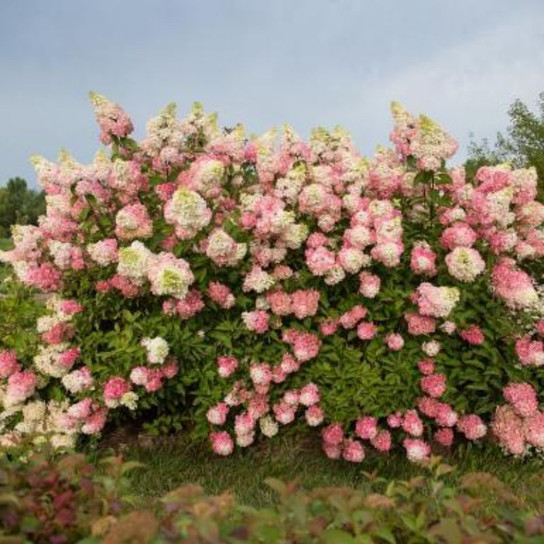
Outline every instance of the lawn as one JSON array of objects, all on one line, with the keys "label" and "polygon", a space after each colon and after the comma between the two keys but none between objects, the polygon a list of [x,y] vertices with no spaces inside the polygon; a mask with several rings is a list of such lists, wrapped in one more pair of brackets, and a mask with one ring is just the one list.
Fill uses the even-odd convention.
[{"label": "lawn", "polygon": [[[182,436],[159,439],[150,439],[148,444],[135,445],[132,440],[115,444],[128,460],[141,462],[145,466],[134,473],[132,481],[134,493],[141,497],[158,497],[179,486],[190,483],[201,485],[208,494],[216,494],[229,490],[243,503],[254,506],[265,506],[270,504],[276,494],[264,483],[266,479],[272,477],[287,481],[297,481],[303,488],[346,486],[367,490],[370,473],[391,480],[407,480],[415,476],[428,474],[425,469],[408,461],[405,456],[398,453],[383,455],[372,453],[360,464],[329,460],[320,450],[320,442],[313,437],[278,436],[246,451],[239,451],[227,458],[219,457],[211,452],[207,444],[193,444]],[[536,459],[526,460],[503,456],[495,447],[489,445],[476,448],[460,447],[453,451],[443,453],[443,461],[456,467],[448,478],[451,483],[457,485],[464,474],[484,471],[494,475],[510,487],[529,508],[544,513],[544,461]],[[112,444],[106,440],[104,445]]]}]

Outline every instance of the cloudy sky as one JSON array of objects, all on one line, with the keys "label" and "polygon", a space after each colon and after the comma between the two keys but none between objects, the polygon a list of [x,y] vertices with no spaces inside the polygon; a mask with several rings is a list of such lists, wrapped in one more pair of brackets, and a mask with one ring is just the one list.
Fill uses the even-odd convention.
[{"label": "cloudy sky", "polygon": [[369,154],[377,144],[386,143],[390,126],[388,102],[398,100],[414,113],[425,112],[441,122],[460,142],[464,152],[472,131],[477,138],[492,137],[507,125],[506,107],[517,97],[533,105],[544,86],[544,0],[207,0],[20,0],[0,2],[0,183],[16,175],[26,177],[33,186],[36,180],[27,158],[34,152],[55,160],[59,149],[65,147],[82,163],[90,160],[98,147],[97,130],[87,98],[89,90],[95,90],[124,105],[137,127],[137,135],[142,135],[146,120],[169,102],[177,101],[180,113],[185,113],[195,99],[204,103],[206,109],[219,112],[221,124],[229,126],[241,120],[254,134],[288,121],[305,137],[313,125],[346,126],[363,152]]}]

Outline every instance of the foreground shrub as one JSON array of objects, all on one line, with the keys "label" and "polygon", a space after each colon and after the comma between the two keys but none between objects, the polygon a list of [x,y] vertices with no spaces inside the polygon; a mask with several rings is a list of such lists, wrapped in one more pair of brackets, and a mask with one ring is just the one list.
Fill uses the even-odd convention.
[{"label": "foreground shrub", "polygon": [[457,487],[447,482],[452,468],[433,458],[427,473],[407,481],[388,481],[375,475],[368,475],[364,490],[348,488],[322,488],[306,491],[293,484],[270,479],[267,483],[276,492],[277,500],[268,508],[256,508],[238,503],[232,495],[207,496],[200,487],[193,485],[184,486],[155,501],[140,499],[138,508],[131,505],[126,496],[128,483],[126,474],[134,465],[124,463],[118,458],[108,459],[97,473],[81,454],[51,460],[44,456],[31,458],[27,464],[1,459],[0,539],[6,542],[68,544],[74,542],[113,544],[157,544],[173,542],[210,543],[335,543],[474,542],[541,542],[544,535],[544,520],[527,509],[516,495],[498,479],[487,473],[466,474]]},{"label": "foreground shrub", "polygon": [[0,457],[0,536],[12,535],[12,539],[0,538],[4,542],[30,542],[38,544],[63,544],[78,541],[90,534],[92,525],[99,519],[109,516],[120,515],[128,509],[128,483],[127,472],[135,467],[135,463],[123,463],[120,458],[108,458],[103,461],[99,471],[80,453],[58,458],[43,453],[22,461]]},{"label": "foreground shrub", "polygon": [[[429,458],[432,442],[449,447],[457,437],[477,442],[487,436],[490,421],[500,444],[512,454],[544,448],[543,416],[538,404],[544,355],[541,293],[530,273],[544,254],[544,205],[536,201],[536,171],[511,169],[507,166],[481,168],[472,179],[466,179],[462,168],[447,169],[445,163],[455,152],[458,144],[427,116],[414,117],[394,104],[393,150],[379,149],[371,161],[359,156],[346,132],[316,129],[307,143],[285,126],[278,143],[275,131],[247,140],[241,126],[220,131],[214,118],[197,105],[186,120],[178,121],[171,105],[148,123],[146,137],[139,143],[130,138],[133,123],[120,107],[93,93],[92,97],[103,143],[111,147],[111,157],[100,152],[92,164],[84,167],[63,152],[57,165],[35,157],[39,181],[46,193],[47,212],[38,225],[14,228],[14,249],[2,255],[25,285],[52,293],[47,314],[36,322],[42,342],[32,360],[7,350],[0,355],[3,445],[16,445],[23,435],[42,435],[59,447],[72,447],[78,434],[97,435],[108,421],[145,420],[156,432],[189,426],[197,437],[209,433],[213,449],[222,456],[253,443],[258,434],[272,438],[281,427],[299,421],[321,429],[326,455],[360,463],[369,447],[385,452],[398,443],[415,462]],[[507,401],[524,425],[499,407]],[[530,397],[531,411],[515,412]],[[508,392],[517,387],[523,394],[509,400]]]}]

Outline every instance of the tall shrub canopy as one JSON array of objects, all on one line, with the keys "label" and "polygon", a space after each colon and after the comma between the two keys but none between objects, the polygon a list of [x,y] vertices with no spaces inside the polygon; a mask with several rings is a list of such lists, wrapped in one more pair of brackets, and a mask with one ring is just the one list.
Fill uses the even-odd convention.
[{"label": "tall shrub canopy", "polygon": [[41,340],[33,360],[20,360],[12,350],[0,354],[2,444],[15,445],[26,435],[62,447],[71,446],[78,435],[100,433],[108,420],[118,424],[135,416],[157,431],[186,427],[197,436],[209,433],[213,450],[223,455],[293,423],[319,428],[327,455],[360,462],[369,447],[384,451],[402,443],[410,460],[426,459],[433,441],[448,447],[456,437],[480,441],[491,430],[503,448],[518,455],[544,446],[543,414],[539,411],[537,394],[543,384],[542,298],[532,270],[544,254],[544,205],[537,201],[535,169],[512,170],[509,166],[483,167],[469,180],[461,167],[446,167],[458,144],[429,117],[412,115],[393,103],[392,149],[379,148],[370,160],[359,155],[346,131],[315,129],[307,143],[288,126],[248,139],[242,126],[219,130],[216,119],[196,104],[187,118],[178,121],[173,104],[147,123],[147,134],[139,143],[130,137],[134,126],[126,112],[100,95],[91,93],[102,143],[109,148],[86,167],[63,152],[57,164],[40,157],[32,158],[47,199],[47,212],[36,225],[13,228],[14,250],[1,254],[24,284],[51,294],[45,315],[36,323]]}]

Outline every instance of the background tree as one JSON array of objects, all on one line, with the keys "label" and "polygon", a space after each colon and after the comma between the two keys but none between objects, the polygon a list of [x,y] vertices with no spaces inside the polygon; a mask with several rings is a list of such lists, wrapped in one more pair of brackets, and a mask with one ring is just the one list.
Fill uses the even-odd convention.
[{"label": "background tree", "polygon": [[0,236],[9,238],[11,225],[16,224],[36,224],[39,216],[45,213],[45,196],[43,191],[39,192],[28,188],[26,180],[16,177],[8,180],[6,186],[0,188]]},{"label": "background tree", "polygon": [[513,102],[508,111],[510,122],[505,134],[499,132],[492,147],[486,139],[479,143],[472,141],[469,146],[469,158],[466,163],[467,173],[472,175],[480,166],[497,164],[508,160],[515,168],[533,166],[537,169],[539,181],[539,190],[540,196],[544,196],[544,92],[539,95],[536,111],[532,111],[528,106],[519,99]]}]

